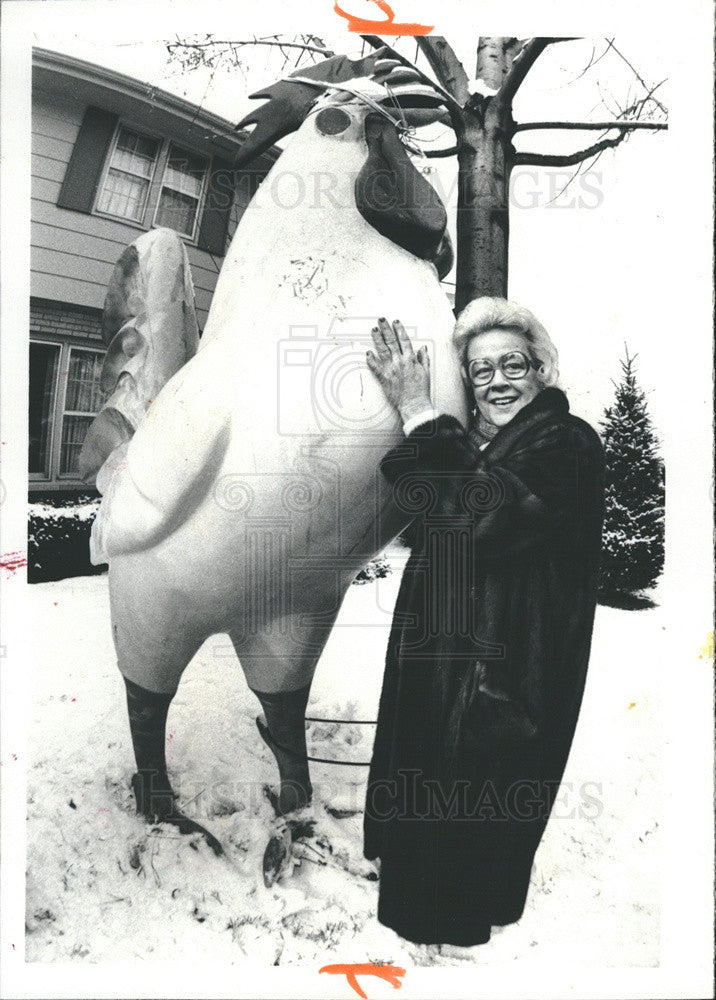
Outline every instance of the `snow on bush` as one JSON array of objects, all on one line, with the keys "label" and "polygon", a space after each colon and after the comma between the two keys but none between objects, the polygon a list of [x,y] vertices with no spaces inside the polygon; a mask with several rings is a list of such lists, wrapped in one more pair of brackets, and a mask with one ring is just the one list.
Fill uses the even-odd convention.
[{"label": "snow on bush", "polygon": [[28,529],[28,582],[37,583],[77,576],[92,575],[102,571],[102,567],[94,567],[89,560],[89,539],[93,521],[99,508],[100,498],[78,497],[73,501],[57,503],[39,502],[29,504]]}]

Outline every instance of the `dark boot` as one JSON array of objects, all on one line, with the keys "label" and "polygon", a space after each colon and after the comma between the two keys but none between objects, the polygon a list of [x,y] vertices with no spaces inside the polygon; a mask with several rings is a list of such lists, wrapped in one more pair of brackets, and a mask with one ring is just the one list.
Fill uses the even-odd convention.
[{"label": "dark boot", "polygon": [[282,816],[310,804],[312,792],[308,765],[305,726],[305,714],[310,690],[308,686],[294,691],[269,693],[253,690],[260,702],[265,716],[265,723],[258,717],[256,721],[260,734],[274,754],[278,765],[281,782],[280,793],[273,803],[277,813]]},{"label": "dark boot", "polygon": [[169,823],[177,827],[181,833],[201,833],[217,855],[222,854],[223,850],[218,840],[202,826],[184,815],[177,807],[167,771],[165,755],[166,724],[168,712],[173,696],[151,692],[124,678],[127,694],[128,714],[137,770],[131,781],[138,812],[151,823]]}]

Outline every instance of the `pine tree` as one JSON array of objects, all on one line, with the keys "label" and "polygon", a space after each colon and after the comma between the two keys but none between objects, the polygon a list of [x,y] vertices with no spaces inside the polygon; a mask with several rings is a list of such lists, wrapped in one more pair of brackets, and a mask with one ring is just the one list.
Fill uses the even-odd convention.
[{"label": "pine tree", "polygon": [[653,585],[663,571],[664,553],[664,466],[658,451],[658,442],[648,413],[645,394],[637,384],[634,366],[635,357],[630,357],[627,349],[626,360],[621,361],[622,379],[616,387],[614,404],[606,408],[601,423],[604,439],[606,462],[605,516],[600,584],[602,594],[631,594]]}]

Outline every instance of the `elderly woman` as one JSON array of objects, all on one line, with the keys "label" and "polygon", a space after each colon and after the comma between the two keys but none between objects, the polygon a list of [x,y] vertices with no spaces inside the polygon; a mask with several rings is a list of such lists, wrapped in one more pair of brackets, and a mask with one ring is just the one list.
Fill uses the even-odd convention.
[{"label": "elderly woman", "polygon": [[416,540],[402,579],[390,637],[367,795],[364,832],[364,856],[381,860],[378,920],[413,942],[471,946],[489,941],[492,927],[516,922],[523,913],[533,859],[548,819],[572,742],[584,687],[594,617],[603,502],[603,451],[592,427],[570,413],[566,396],[557,386],[557,354],[545,330],[529,311],[502,299],[479,298],[460,314],[454,334],[465,381],[475,405],[470,429],[430,408],[429,360],[424,349],[415,353],[402,325],[381,320],[367,362],[404,420],[406,440],[382,459],[381,470],[393,486],[396,501],[415,518]]}]

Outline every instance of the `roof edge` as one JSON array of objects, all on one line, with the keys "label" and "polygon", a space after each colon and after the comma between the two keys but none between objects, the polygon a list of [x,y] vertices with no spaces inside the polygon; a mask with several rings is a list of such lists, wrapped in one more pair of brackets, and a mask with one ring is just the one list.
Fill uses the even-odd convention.
[{"label": "roof edge", "polygon": [[[240,145],[251,133],[246,130],[234,130],[236,124],[197,105],[160,88],[117,71],[70,55],[39,47],[32,47],[32,66],[73,76],[79,79],[98,84],[151,104],[158,105],[164,110],[193,124],[198,124],[212,128],[219,137]],[[266,150],[262,156],[275,161],[283,150],[274,145]]]}]

